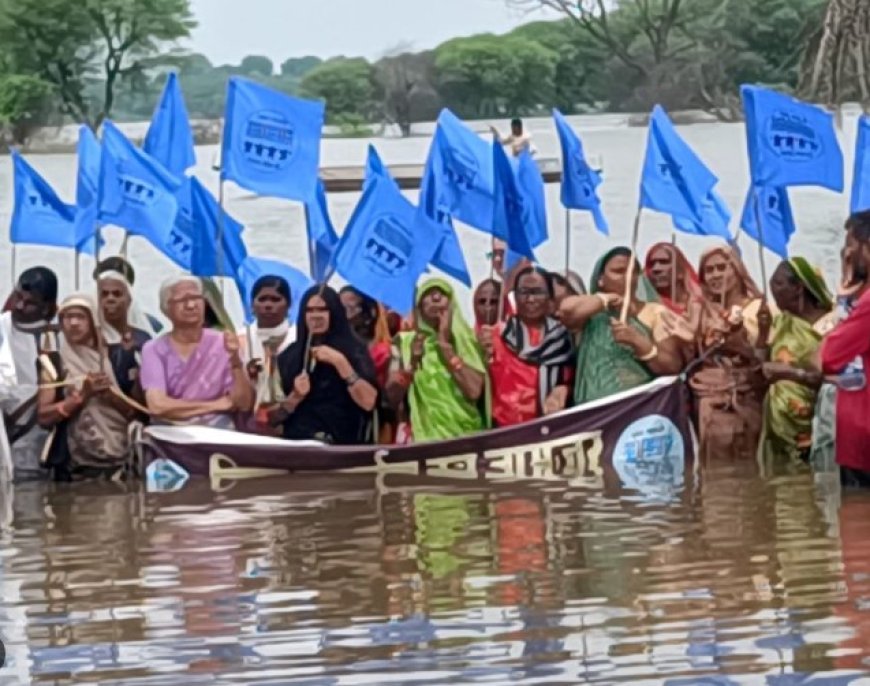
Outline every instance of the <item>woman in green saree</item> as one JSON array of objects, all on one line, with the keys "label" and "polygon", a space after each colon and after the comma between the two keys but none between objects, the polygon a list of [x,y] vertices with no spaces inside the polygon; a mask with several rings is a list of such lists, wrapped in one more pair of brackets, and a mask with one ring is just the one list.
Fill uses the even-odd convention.
[{"label": "woman in green saree", "polygon": [[631,291],[634,295],[628,309],[628,321],[624,325],[619,319],[631,253],[627,247],[616,247],[607,252],[597,263],[590,281],[590,295],[569,297],[564,300],[559,311],[560,320],[570,330],[581,333],[578,355],[574,399],[575,404],[582,404],[634,388],[650,381],[655,377],[679,373],[682,366],[680,348],[663,305],[649,301],[656,297],[643,275],[639,264],[635,265]]},{"label": "woman in green saree", "polygon": [[489,411],[484,407],[487,394],[487,381],[485,361],[474,332],[463,317],[454,296],[453,288],[443,279],[434,278],[426,281],[418,288],[414,316],[416,330],[398,334],[387,386],[388,398],[397,409],[405,400],[410,416],[410,426],[414,441],[448,439],[476,432],[488,427]]},{"label": "woman in green saree", "polygon": [[770,361],[764,364],[764,373],[771,385],[765,398],[762,455],[768,465],[771,460],[795,459],[808,460],[812,444],[812,425],[818,392],[823,380],[818,354],[823,337],[832,330],[836,322],[833,299],[821,275],[801,256],[781,262],[772,276],[770,287],[780,313],[774,319],[770,348]]}]

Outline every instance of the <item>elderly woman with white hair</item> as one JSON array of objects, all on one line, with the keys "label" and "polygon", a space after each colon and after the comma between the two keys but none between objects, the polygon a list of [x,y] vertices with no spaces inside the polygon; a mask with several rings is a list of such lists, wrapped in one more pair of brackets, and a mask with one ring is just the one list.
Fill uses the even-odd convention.
[{"label": "elderly woman with white hair", "polygon": [[230,429],[234,428],[233,413],[250,412],[254,399],[253,390],[239,355],[239,340],[233,332],[222,333],[205,328],[205,301],[202,282],[196,276],[181,276],[164,281],[160,289],[160,304],[162,312],[171,322],[173,330],[144,345],[140,377],[148,408],[153,421],[165,420]]}]

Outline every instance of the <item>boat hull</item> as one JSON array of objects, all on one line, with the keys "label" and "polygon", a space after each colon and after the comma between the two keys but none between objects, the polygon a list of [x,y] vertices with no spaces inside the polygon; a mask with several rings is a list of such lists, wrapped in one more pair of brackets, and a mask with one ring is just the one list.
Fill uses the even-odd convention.
[{"label": "boat hull", "polygon": [[456,439],[399,446],[331,446],[313,442],[288,441],[202,427],[157,426],[148,428],[143,436],[146,464],[160,458],[173,461],[192,476],[205,476],[214,479],[237,479],[299,472],[390,473],[466,479],[581,479],[615,469],[623,481],[639,478],[638,474],[680,477],[695,451],[688,415],[687,391],[677,378],[658,379],[638,389],[517,426],[497,429]]}]

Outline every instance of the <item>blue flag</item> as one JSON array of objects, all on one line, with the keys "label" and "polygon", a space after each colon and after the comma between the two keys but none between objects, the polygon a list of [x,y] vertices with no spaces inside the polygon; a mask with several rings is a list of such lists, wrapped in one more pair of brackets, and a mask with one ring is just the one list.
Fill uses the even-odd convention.
[{"label": "blue flag", "polygon": [[434,176],[433,180],[451,217],[482,231],[491,232],[495,202],[491,146],[472,131],[448,109],[443,109],[439,116],[436,130],[430,150],[431,165],[427,164],[426,173]]},{"label": "blue flag", "polygon": [[537,164],[527,150],[518,157],[516,168],[516,176],[517,186],[523,198],[525,212],[526,232],[531,247],[536,248],[548,239],[548,234],[545,187],[543,177]]},{"label": "blue flag", "polygon": [[842,192],[844,185],[843,157],[835,132],[833,116],[820,108],[765,88],[743,85],[741,90],[746,118],[747,142],[752,182],[757,185],[776,187],[816,185]]},{"label": "blue flag", "polygon": [[302,297],[313,284],[312,280],[303,272],[283,262],[249,256],[242,261],[236,275],[236,283],[244,309],[246,322],[251,322],[255,319],[252,307],[252,293],[253,287],[257,280],[264,276],[278,276],[284,278],[289,284],[291,295],[291,300],[288,318],[291,322],[296,322]]},{"label": "blue flag", "polygon": [[788,259],[788,243],[795,230],[794,220],[786,188],[750,186],[744,206],[741,221],[741,227],[748,235],[758,241],[760,236],[756,219],[755,204],[757,194],[758,210],[762,224],[763,245],[780,256],[784,259]]},{"label": "blue flag", "polygon": [[14,179],[14,206],[10,226],[9,238],[11,243],[20,243],[77,249],[90,254],[94,254],[94,240],[82,244],[77,240],[76,229],[76,207],[62,202],[48,182],[14,149],[12,155]]},{"label": "blue flag", "polygon": [[731,218],[731,212],[719,194],[713,189],[704,202],[702,208],[702,221],[698,222],[688,218],[673,216],[673,225],[677,230],[687,233],[700,236],[716,236],[721,237],[727,241],[731,241],[732,237],[729,227]]},{"label": "blue flag", "polygon": [[308,239],[311,277],[318,283],[325,283],[331,275],[334,265],[334,252],[338,245],[339,240],[329,215],[325,187],[322,181],[318,177],[316,187],[314,200],[305,203],[305,211]]},{"label": "blue flag", "polygon": [[601,208],[601,202],[597,194],[597,188],[602,184],[602,179],[598,171],[591,168],[586,160],[582,143],[559,110],[554,109],[553,114],[562,152],[563,170],[561,189],[561,202],[565,208],[587,210],[592,213],[597,230],[605,235],[609,235],[609,227]]},{"label": "blue flag", "polygon": [[324,106],[322,102],[297,99],[240,77],[233,77],[229,80],[222,150],[221,179],[234,181],[239,185],[258,194],[306,202],[315,197],[319,168],[321,131],[324,120]]},{"label": "blue flag", "polygon": [[521,191],[513,167],[502,146],[498,141],[493,141],[492,146],[496,204],[495,208],[493,234],[496,238],[503,240],[511,251],[534,262],[535,258],[527,229],[533,222],[531,216],[533,209],[530,202]]},{"label": "blue flag", "polygon": [[858,127],[850,207],[852,213],[870,209],[870,117],[863,115],[858,118]]},{"label": "blue flag", "polygon": [[369,143],[367,154],[365,173],[362,190],[364,191],[374,177],[381,177],[391,179],[395,185],[395,181],[373,145]]},{"label": "blue flag", "polygon": [[[197,178],[191,177],[190,182],[192,222],[190,270],[192,274],[205,277],[220,276],[235,278],[239,268],[247,256],[247,252],[242,236],[243,227],[222,210],[214,197],[201,183]],[[218,235],[222,237],[220,249],[218,249]]]},{"label": "blue flag", "polygon": [[126,229],[132,234],[144,236],[155,246],[161,246],[166,244],[174,224],[178,208],[177,195],[181,182],[150,156],[132,145],[110,120],[106,120],[103,125],[103,142],[100,167],[98,213],[97,219],[106,224],[113,224]]},{"label": "blue flag", "polygon": [[421,184],[417,217],[419,235],[435,235],[441,243],[431,261],[433,266],[468,286],[471,286],[471,278],[452,221],[449,209],[437,185],[437,175],[430,172],[430,167],[435,165],[431,148]]},{"label": "blue flag", "polygon": [[76,220],[76,233],[77,239],[80,244],[92,236],[99,227],[97,220],[98,208],[98,190],[99,182],[101,149],[98,141],[90,128],[84,125],[79,128],[79,137],[77,145]]},{"label": "blue flag", "polygon": [[157,160],[170,172],[179,177],[183,176],[188,169],[196,164],[194,148],[194,138],[180,85],[176,74],[172,72],[168,76],[162,94],[143,143],[143,150]]},{"label": "blue flag", "polygon": [[413,309],[416,283],[439,247],[437,234],[420,232],[415,208],[388,179],[382,176],[375,176],[371,180],[349,222],[336,252],[336,266],[339,273],[346,281],[364,293],[404,315]]},{"label": "blue flag", "polygon": [[704,223],[704,206],[718,179],[704,164],[678,134],[664,110],[658,104],[653,110],[649,126],[646,155],[643,168],[640,193],[641,197],[641,206],[695,222]]}]

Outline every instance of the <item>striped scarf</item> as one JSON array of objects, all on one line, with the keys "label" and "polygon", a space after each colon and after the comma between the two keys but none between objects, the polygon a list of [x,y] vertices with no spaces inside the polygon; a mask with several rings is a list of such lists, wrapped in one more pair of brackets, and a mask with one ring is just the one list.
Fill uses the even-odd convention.
[{"label": "striped scarf", "polygon": [[574,348],[571,335],[563,325],[556,320],[548,317],[545,321],[541,340],[537,345],[533,345],[526,326],[520,321],[519,317],[513,316],[506,323],[501,337],[506,347],[525,363],[539,367],[539,400],[541,408],[554,388],[564,381],[563,370],[565,366],[570,364],[573,358]]}]

